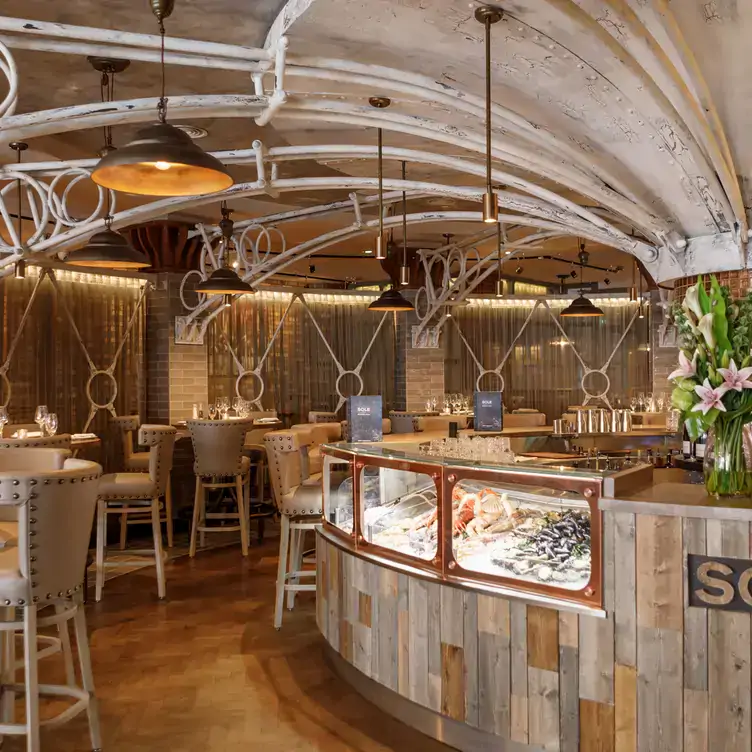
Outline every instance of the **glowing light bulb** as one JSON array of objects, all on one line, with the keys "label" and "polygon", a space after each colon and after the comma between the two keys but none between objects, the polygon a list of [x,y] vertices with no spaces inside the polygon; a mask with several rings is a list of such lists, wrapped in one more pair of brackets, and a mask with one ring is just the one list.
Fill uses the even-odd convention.
[{"label": "glowing light bulb", "polygon": [[157,161],[155,164],[156,169],[163,171],[169,170],[171,168],[171,164],[167,162],[161,161]]}]

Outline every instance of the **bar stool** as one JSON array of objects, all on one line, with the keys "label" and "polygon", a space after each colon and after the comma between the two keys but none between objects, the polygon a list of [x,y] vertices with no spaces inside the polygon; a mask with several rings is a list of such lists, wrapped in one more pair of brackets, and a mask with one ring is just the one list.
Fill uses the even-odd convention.
[{"label": "bar stool", "polygon": [[[123,448],[123,467],[126,472],[136,472],[143,473],[148,472],[150,451],[134,451],[133,442],[133,434],[140,428],[140,415],[130,415],[128,416],[114,416],[111,421],[120,434]],[[173,510],[170,475],[168,478],[164,504],[164,515],[161,519],[165,526],[168,549],[174,546]],[[128,525],[136,525],[151,524],[151,517],[148,512],[141,515],[132,515],[122,514],[120,520],[120,549],[125,550],[127,542],[127,533]]]},{"label": "bar stool", "polygon": [[166,590],[160,520],[160,498],[166,495],[172,464],[176,430],[173,426],[143,425],[139,430],[139,443],[150,447],[149,473],[117,473],[105,475],[101,478],[97,511],[96,590],[95,600],[100,602],[104,583],[104,571],[106,567],[129,566],[128,562],[105,562],[107,514],[129,515],[133,514],[143,516],[145,511],[150,512],[155,549],[143,552],[154,555],[158,585],[158,595],[160,599],[165,598]]},{"label": "bar stool", "polygon": [[[188,420],[186,424],[190,432],[194,450],[196,482],[189,555],[195,557],[198,534],[204,547],[206,533],[223,533],[240,531],[242,556],[248,556],[249,532],[249,513],[250,459],[243,454],[246,433],[253,427],[253,418],[226,420]],[[206,489],[234,489],[238,512],[206,512]],[[237,520],[238,525],[207,525],[207,520]]]},{"label": "bar stool", "polygon": [[287,593],[287,608],[293,610],[296,592],[316,590],[315,578],[313,584],[300,584],[301,577],[316,577],[316,570],[303,570],[304,537],[307,531],[314,530],[320,525],[323,512],[322,484],[320,479],[307,479],[306,464],[307,450],[311,440],[310,432],[299,430],[272,431],[265,436],[265,440],[275,501],[281,517],[280,545],[274,620],[275,629],[281,629],[285,594]]},{"label": "bar stool", "polygon": [[[65,459],[65,452],[37,449],[33,451],[11,450],[0,452],[0,508],[14,511],[18,520],[18,546],[0,549],[0,600],[8,610],[22,608],[24,619],[0,622],[0,631],[12,640],[17,632],[23,634],[24,660],[17,665],[12,642],[6,644],[2,677],[3,696],[0,735],[26,735],[28,752],[40,751],[40,726],[58,726],[86,710],[88,715],[91,745],[94,750],[100,750],[102,745],[84,612],[80,597],[101,468],[98,464],[83,460]],[[59,627],[66,665],[66,685],[38,684],[38,661],[50,651],[37,649],[41,638],[37,630],[51,626]],[[75,702],[52,718],[40,720],[39,701],[43,695],[68,698]],[[70,648],[69,624],[73,621],[83,686],[78,686]],[[12,722],[15,693],[25,694],[26,715],[24,723]],[[16,669],[23,667],[24,684],[15,684]]]}]

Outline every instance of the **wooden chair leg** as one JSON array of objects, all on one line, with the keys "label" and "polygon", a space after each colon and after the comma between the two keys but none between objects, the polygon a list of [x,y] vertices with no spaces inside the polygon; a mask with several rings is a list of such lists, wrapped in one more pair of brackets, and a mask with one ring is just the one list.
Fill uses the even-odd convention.
[{"label": "wooden chair leg", "polygon": [[[58,632],[61,643],[62,652],[64,663],[67,686],[76,687],[77,685],[73,659],[68,622],[67,620],[62,622],[58,626]],[[57,614],[61,613],[65,607],[59,604],[54,607]]]},{"label": "wooden chair leg", "polygon": [[[289,570],[288,574],[289,584],[297,584],[298,578],[291,574],[297,570],[297,565],[301,543],[301,530],[297,528],[293,528],[291,534],[291,540],[289,562]],[[292,610],[294,606],[295,595],[295,591],[287,591],[287,606],[288,610]]]},{"label": "wooden chair leg", "polygon": [[39,688],[38,683],[37,634],[37,609],[35,605],[29,604],[23,609],[24,615],[24,657],[26,709],[27,743],[27,752],[40,752],[40,747]]},{"label": "wooden chair leg", "polygon": [[280,630],[282,623],[284,601],[286,578],[287,580],[287,566],[290,538],[290,518],[286,515],[282,515],[281,521],[280,544],[275,606],[274,625],[275,629]]},{"label": "wooden chair leg", "polygon": [[125,550],[127,543],[127,514],[123,512],[120,516],[120,535],[119,546],[120,550]]},{"label": "wooden chair leg", "polygon": [[[1,639],[3,648],[2,657],[2,696],[0,700],[0,707],[1,719],[3,723],[13,723],[15,718],[15,702],[16,694],[12,687],[16,682],[16,646],[15,635],[13,631],[3,631]],[[3,621],[14,621],[16,617],[15,607],[5,607],[3,611]]]},{"label": "wooden chair leg", "polygon": [[241,541],[241,550],[244,557],[248,557],[249,541],[249,519],[246,504],[246,485],[243,480],[242,476],[238,475],[236,478],[236,491]]},{"label": "wooden chair leg", "polygon": [[165,498],[166,533],[167,539],[167,544],[168,548],[173,548],[174,544],[174,534],[173,511],[171,483],[171,472],[168,476]]},{"label": "wooden chair leg", "polygon": [[200,476],[196,476],[196,485],[194,499],[194,504],[191,529],[189,555],[191,558],[195,557],[196,552],[197,534],[200,518],[201,502],[201,497],[203,488]]},{"label": "wooden chair leg", "polygon": [[158,588],[158,597],[163,600],[166,596],[166,589],[161,527],[159,498],[154,498],[151,503],[152,523],[154,542],[154,550]]},{"label": "wooden chair leg", "polygon": [[105,562],[106,528],[106,502],[100,499],[97,504],[97,524],[96,547],[96,559],[95,568],[96,574],[95,599],[98,603],[101,599],[104,582]]},{"label": "wooden chair leg", "polygon": [[96,752],[101,752],[102,744],[98,708],[98,703],[95,692],[89,645],[83,605],[79,605],[74,616],[74,627],[80,664],[83,688],[89,695],[89,702],[87,711],[92,749]]}]

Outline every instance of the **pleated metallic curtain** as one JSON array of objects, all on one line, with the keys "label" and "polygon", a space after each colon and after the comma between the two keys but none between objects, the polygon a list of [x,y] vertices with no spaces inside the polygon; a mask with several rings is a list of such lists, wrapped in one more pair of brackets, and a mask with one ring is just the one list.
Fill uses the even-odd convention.
[{"label": "pleated metallic curtain", "polygon": [[[335,388],[338,369],[312,318],[316,321],[337,359],[345,370],[354,370],[365,353],[381,322],[383,314],[367,311],[368,302],[354,297],[311,295],[293,300],[291,294],[264,294],[239,298],[213,322],[207,333],[208,348],[209,398],[234,397],[238,369],[225,342],[230,342],[245,370],[253,370],[263,355],[288,307],[289,311],[265,361],[263,372],[265,391],[261,401],[266,409],[275,408],[295,422],[306,422],[308,410],[335,410],[339,398]],[[382,394],[385,410],[390,409],[394,400],[394,336],[393,315],[389,314],[375,339],[361,370],[364,395]],[[258,381],[248,375],[241,380],[240,391],[245,398],[252,399],[258,394]],[[357,379],[347,374],[340,382],[340,389],[346,395],[357,392]]]},{"label": "pleated metallic curtain", "polygon": [[[8,373],[11,386],[11,397],[8,408],[11,423],[31,423],[37,405],[44,404],[59,416],[59,432],[81,432],[88,418],[90,407],[86,394],[86,385],[90,375],[89,365],[64,308],[50,280],[46,277],[42,282],[18,341]],[[55,271],[58,287],[95,367],[104,371],[110,366],[139,300],[140,284],[139,280]],[[143,414],[145,387],[144,341],[145,337],[145,306],[141,306],[129,336],[125,342],[113,375],[117,383],[116,411],[120,414]],[[1,349],[3,363],[7,357],[38,278],[38,271],[34,269],[22,280],[5,278],[0,284],[0,300],[2,318]],[[92,398],[99,403],[107,402],[112,392],[112,384],[105,376],[97,376],[91,384]],[[88,430],[104,437],[109,434],[109,412],[100,410]]]},{"label": "pleated metallic curtain", "polygon": [[[580,386],[584,369],[545,308],[538,306],[520,338],[514,342],[533,306],[500,307],[474,300],[470,305],[453,309],[453,319],[444,326],[445,353],[445,387],[448,392],[473,393],[479,371],[457,331],[458,327],[485,370],[495,369],[511,345],[512,351],[502,372],[505,382],[505,406],[509,409],[522,407],[538,409],[546,413],[549,423],[563,413],[569,405],[581,404],[585,396]],[[605,313],[603,318],[558,319],[589,369],[599,369],[604,365],[627,328],[635,312],[635,305],[626,303],[602,306]],[[612,404],[621,403],[627,405],[631,395],[651,390],[649,338],[649,312],[644,319],[636,319],[615,354],[607,371],[611,384],[609,398]],[[601,375],[593,374],[587,381],[589,392],[602,392],[605,383]],[[481,389],[499,390],[499,379],[488,374],[481,382]],[[557,319],[561,308],[551,308]]]}]

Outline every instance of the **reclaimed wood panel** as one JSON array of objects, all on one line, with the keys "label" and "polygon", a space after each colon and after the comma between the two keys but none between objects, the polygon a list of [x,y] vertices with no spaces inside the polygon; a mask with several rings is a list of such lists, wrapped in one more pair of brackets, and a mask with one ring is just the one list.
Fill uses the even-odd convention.
[{"label": "reclaimed wood panel", "polygon": [[708,692],[685,688],[684,693],[684,743],[683,752],[710,752],[708,736]]},{"label": "reclaimed wood panel", "polygon": [[342,555],[339,549],[330,545],[327,557],[328,575],[328,638],[330,645],[339,651],[339,625],[340,617],[339,608],[340,576],[339,565]]},{"label": "reclaimed wood panel", "polygon": [[[614,706],[589,700],[580,700],[580,752],[614,752]],[[645,748],[646,752],[657,752],[651,748]]]},{"label": "reclaimed wood panel", "polygon": [[637,748],[637,688],[636,667],[617,664],[615,668],[615,691],[614,714],[615,752],[636,752]]},{"label": "reclaimed wood panel", "polygon": [[527,664],[532,667],[558,673],[559,665],[559,613],[553,609],[534,606],[528,606],[527,613]]},{"label": "reclaimed wood panel", "polygon": [[466,591],[463,595],[464,612],[463,617],[463,644],[464,666],[465,696],[465,722],[474,727],[479,727],[479,696],[480,690],[478,668],[479,637],[478,632],[478,613],[477,594]]},{"label": "reclaimed wood panel", "polygon": [[441,643],[440,630],[441,593],[442,587],[435,583],[427,583],[428,605],[428,615],[429,643],[428,654],[429,676],[429,690],[430,708],[438,712],[441,706]]},{"label": "reclaimed wood panel", "polygon": [[506,738],[510,738],[510,617],[509,601],[493,596],[477,595],[478,643],[478,684],[479,690],[478,707],[478,725],[482,730]]},{"label": "reclaimed wood panel", "polygon": [[399,573],[397,584],[397,643],[398,647],[397,666],[397,684],[399,693],[404,696],[408,696],[410,691],[409,682],[409,653],[410,649],[409,636],[409,582],[410,578],[406,575]]},{"label": "reclaimed wood panel", "polygon": [[528,703],[528,740],[531,745],[536,745],[545,750],[558,751],[560,747],[559,714],[559,684],[558,663],[557,659],[557,671],[551,671],[532,667],[528,668],[528,686],[529,690]]},{"label": "reclaimed wood panel", "polygon": [[511,700],[510,704],[511,722],[511,738],[515,741],[527,743],[528,737],[528,701],[527,630],[526,620],[527,616],[527,607],[524,603],[513,600],[510,604],[510,654]]},{"label": "reclaimed wood panel", "polygon": [[443,715],[458,721],[465,721],[464,648],[441,642],[441,711]]},{"label": "reclaimed wood panel", "polygon": [[615,563],[614,584],[615,592],[619,594],[614,603],[615,663],[626,666],[636,666],[637,653],[636,602],[634,597],[624,597],[624,594],[636,592],[636,529],[635,515],[628,513],[613,513],[614,533],[614,555]]},{"label": "reclaimed wood panel", "polygon": [[391,570],[377,567],[379,575],[379,599],[378,620],[376,624],[378,650],[377,663],[374,667],[374,671],[380,683],[394,691],[398,691],[398,615],[397,611],[398,585],[398,574]]},{"label": "reclaimed wood panel", "polygon": [[430,708],[429,685],[429,666],[428,662],[429,642],[428,583],[416,578],[411,578],[408,585],[409,609],[409,615],[408,624],[410,649],[408,654],[409,666],[409,699],[418,704]]},{"label": "reclaimed wood panel", "polygon": [[605,619],[582,615],[579,619],[579,643],[581,647],[579,654],[580,659],[579,674],[579,698],[609,704],[613,704],[614,630],[613,619]]},{"label": "reclaimed wood panel", "polygon": [[440,586],[440,612],[441,642],[463,648],[464,603],[463,591],[454,587]]},{"label": "reclaimed wood panel", "polygon": [[561,743],[560,747],[561,752],[577,752],[579,748],[579,656],[577,647],[561,644],[559,658],[560,732]]},{"label": "reclaimed wood panel", "polygon": [[693,690],[706,691],[708,684],[707,646],[708,632],[708,609],[689,607],[689,593],[687,567],[687,555],[692,554],[706,554],[706,521],[702,519],[684,519],[683,524],[683,550],[684,630],[684,687]]}]

